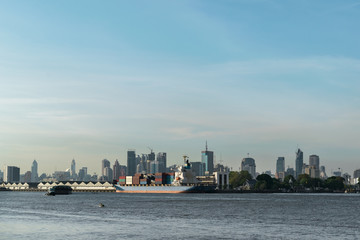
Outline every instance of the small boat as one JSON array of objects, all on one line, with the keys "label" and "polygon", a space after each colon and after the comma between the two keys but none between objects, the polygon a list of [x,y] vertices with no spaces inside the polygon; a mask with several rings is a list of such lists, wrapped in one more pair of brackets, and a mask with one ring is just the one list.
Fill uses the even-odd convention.
[{"label": "small boat", "polygon": [[64,186],[60,185],[59,187],[59,185],[57,186],[51,187],[48,191],[47,195],[52,196],[58,195],[62,195],[71,194],[72,192],[72,188],[69,186]]},{"label": "small boat", "polygon": [[101,208],[105,206],[105,205],[101,203],[100,202],[99,207],[101,207]]}]

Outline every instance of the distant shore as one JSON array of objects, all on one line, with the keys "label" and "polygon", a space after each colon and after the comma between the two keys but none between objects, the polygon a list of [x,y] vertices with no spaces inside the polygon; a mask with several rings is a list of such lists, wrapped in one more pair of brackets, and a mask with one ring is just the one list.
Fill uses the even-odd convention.
[{"label": "distant shore", "polygon": [[[359,191],[355,192],[337,191],[324,191],[326,190],[318,191],[292,191],[288,192],[279,190],[265,190],[261,191],[257,190],[216,190],[212,193],[227,194],[251,194],[256,193],[267,194],[282,193],[286,194],[307,193],[311,194],[312,193],[332,193],[336,194],[347,193],[353,193],[358,194],[360,193]],[[73,192],[89,192],[98,193],[102,192],[107,193],[114,193],[117,191],[114,189],[90,189],[84,190],[73,190]],[[8,189],[4,191],[25,192],[47,192],[47,190],[42,189],[38,189],[32,188],[34,189],[14,189],[12,190]]]}]

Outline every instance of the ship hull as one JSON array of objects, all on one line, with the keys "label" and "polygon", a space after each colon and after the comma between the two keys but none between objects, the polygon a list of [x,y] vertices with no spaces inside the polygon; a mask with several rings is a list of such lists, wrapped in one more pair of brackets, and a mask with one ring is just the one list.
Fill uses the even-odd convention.
[{"label": "ship hull", "polygon": [[191,186],[179,186],[165,185],[161,186],[151,185],[143,185],[145,186],[133,185],[121,186],[117,184],[116,186],[115,184],[116,192],[121,193],[174,193],[172,194],[179,193],[207,193],[214,192],[215,188],[215,186],[207,186],[203,185]]}]

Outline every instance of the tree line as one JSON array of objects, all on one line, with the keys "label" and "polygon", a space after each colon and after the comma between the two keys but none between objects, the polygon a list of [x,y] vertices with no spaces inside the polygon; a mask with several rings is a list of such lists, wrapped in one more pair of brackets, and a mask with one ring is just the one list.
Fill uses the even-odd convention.
[{"label": "tree line", "polygon": [[[267,174],[261,174],[256,177],[256,182],[252,190],[256,190],[263,191],[267,190],[278,191],[276,190],[295,191],[307,190],[316,191],[320,190],[337,191],[344,191],[348,187],[344,184],[345,180],[344,178],[336,176],[330,177],[324,180],[319,178],[312,178],[306,174],[300,174],[296,180],[292,175],[286,176],[283,181],[278,180],[280,179],[273,178]],[[248,181],[253,179],[251,175],[248,171],[242,171],[238,172],[232,171],[229,176],[229,184],[231,189],[237,189],[242,186]]]}]

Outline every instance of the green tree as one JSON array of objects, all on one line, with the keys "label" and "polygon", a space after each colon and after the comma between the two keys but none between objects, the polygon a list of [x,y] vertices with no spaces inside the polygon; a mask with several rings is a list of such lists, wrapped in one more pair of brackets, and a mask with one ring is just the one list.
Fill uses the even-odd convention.
[{"label": "green tree", "polygon": [[294,188],[292,187],[296,186],[297,183],[295,179],[292,175],[288,175],[286,176],[285,177],[283,183],[284,188],[289,189]]},{"label": "green tree", "polygon": [[300,174],[298,177],[297,181],[302,187],[309,188],[311,187],[311,179],[309,175],[307,174]]},{"label": "green tree", "polygon": [[267,182],[263,180],[259,180],[261,181],[257,181],[255,185],[255,189],[258,190],[264,190],[268,189],[267,186]]},{"label": "green tree", "polygon": [[264,182],[265,184],[264,189],[258,189],[261,190],[268,189],[272,189],[273,181],[273,179],[267,174],[261,174],[255,179],[259,182],[262,182],[260,183],[256,185],[255,184],[255,189],[257,185],[260,187]]},{"label": "green tree", "polygon": [[246,181],[247,180],[251,180],[252,178],[251,174],[247,171],[242,171],[238,172],[232,171],[231,173],[230,171],[229,179],[230,187],[232,188],[236,188],[243,185]]},{"label": "green tree", "polygon": [[284,187],[284,185],[279,179],[273,178],[272,179],[272,187],[270,187],[274,190],[277,190]]},{"label": "green tree", "polygon": [[324,184],[322,180],[319,178],[311,178],[310,181],[311,187],[314,191],[316,188],[323,187],[323,183]]},{"label": "green tree", "polygon": [[326,179],[324,184],[326,188],[333,191],[335,190],[339,190],[341,191],[345,189],[345,187],[344,183],[345,179],[341,177],[337,176],[334,176],[327,179]]}]

